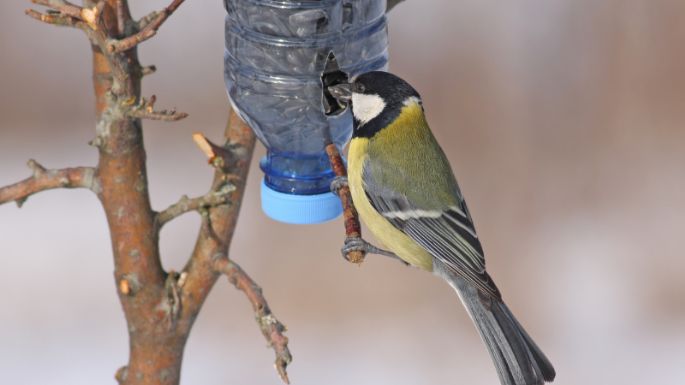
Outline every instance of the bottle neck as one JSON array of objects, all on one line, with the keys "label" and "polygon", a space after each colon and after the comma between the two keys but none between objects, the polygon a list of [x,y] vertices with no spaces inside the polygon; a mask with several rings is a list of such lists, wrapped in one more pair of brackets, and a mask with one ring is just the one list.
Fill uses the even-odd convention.
[{"label": "bottle neck", "polygon": [[265,175],[264,180],[267,187],[279,192],[298,195],[308,195],[319,194],[330,192],[330,185],[335,175],[331,168],[330,162],[326,153],[312,154],[282,153],[282,152],[268,151],[266,156],[260,162],[260,167]]}]

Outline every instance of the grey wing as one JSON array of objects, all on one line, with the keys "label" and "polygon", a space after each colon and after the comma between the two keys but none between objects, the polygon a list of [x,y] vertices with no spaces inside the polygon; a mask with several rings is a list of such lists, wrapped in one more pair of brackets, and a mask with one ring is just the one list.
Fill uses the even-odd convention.
[{"label": "grey wing", "polygon": [[[419,244],[451,270],[458,274],[485,293],[500,299],[500,293],[485,269],[485,263],[483,251],[465,202],[459,191],[454,191],[457,203],[440,209],[422,207],[404,193],[390,188],[387,184],[381,183],[383,176],[373,174],[386,173],[403,174],[395,165],[385,164],[381,167],[363,167],[363,178],[366,194],[373,207],[392,224]],[[419,186],[422,194],[431,194],[430,185]]]}]

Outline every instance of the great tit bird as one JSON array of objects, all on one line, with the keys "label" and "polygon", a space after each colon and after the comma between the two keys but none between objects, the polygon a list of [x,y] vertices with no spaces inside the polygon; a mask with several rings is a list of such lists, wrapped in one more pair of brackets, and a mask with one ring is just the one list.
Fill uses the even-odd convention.
[{"label": "great tit bird", "polygon": [[[502,385],[536,385],[554,380],[555,370],[550,362],[514,317],[502,300],[500,292],[486,271],[483,251],[470,214],[446,156],[434,137],[427,123],[420,95],[411,85],[394,75],[384,72],[369,72],[359,76],[353,81],[327,87],[327,91],[341,104],[351,103],[353,119],[353,135],[349,146],[348,161],[348,182],[353,202],[361,218],[377,239],[395,255],[407,263],[433,273],[444,279],[454,288],[473,321],[493,360]],[[367,251],[379,251],[369,244],[356,242],[351,247],[368,246]]]}]

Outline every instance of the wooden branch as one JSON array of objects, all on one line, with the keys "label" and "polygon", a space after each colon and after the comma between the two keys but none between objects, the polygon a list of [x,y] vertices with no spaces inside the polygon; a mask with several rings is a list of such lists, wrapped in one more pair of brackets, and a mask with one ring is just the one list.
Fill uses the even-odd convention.
[{"label": "wooden branch", "polygon": [[228,279],[237,289],[242,290],[252,305],[255,314],[255,318],[263,335],[269,344],[273,349],[276,355],[275,366],[280,377],[284,383],[289,384],[289,380],[286,369],[292,360],[292,357],[288,347],[288,338],[283,334],[286,330],[285,326],[275,318],[270,309],[266,300],[263,295],[262,290],[245,272],[239,265],[225,257],[216,260],[215,266],[217,271],[227,276]]},{"label": "wooden branch", "polygon": [[[115,0],[100,0],[96,2],[92,0],[85,0],[84,3],[93,4],[93,7],[80,7],[62,0],[32,0],[34,3],[48,7],[48,13],[44,14],[32,9],[24,10],[27,15],[37,20],[54,25],[74,27],[84,31],[96,50],[103,52],[114,31],[108,31],[104,22],[106,4]],[[94,59],[107,61],[107,72],[123,81],[127,79],[130,72],[127,61],[108,56],[100,55],[96,53]],[[104,91],[110,91],[112,87],[96,91],[96,98],[102,99]],[[103,63],[95,63],[94,68],[102,67]],[[96,88],[100,82],[96,78],[95,84]],[[98,108],[104,104],[98,100]]]},{"label": "wooden branch", "polygon": [[[220,205],[209,209],[204,226],[200,232],[192,255],[184,270],[187,274],[181,299],[183,304],[185,298],[206,297],[207,288],[214,284],[220,272],[228,275],[240,290],[244,290],[258,311],[261,329],[276,351],[276,367],[281,378],[287,382],[286,365],[292,360],[287,349],[287,340],[282,334],[284,330],[279,322],[272,322],[265,311],[269,307],[264,307],[256,295],[258,286],[233,263],[228,258],[228,252],[237,221],[250,163],[255,145],[255,137],[251,129],[239,118],[235,112],[231,111],[225,136],[227,140],[225,146],[218,146],[212,143],[201,134],[197,133],[192,137],[199,145],[215,169],[214,188],[218,188],[229,181],[237,187],[229,196],[230,205]],[[181,312],[194,312],[193,306],[199,306],[198,300],[183,308]],[[213,273],[207,273],[208,266]]]},{"label": "wooden branch", "polygon": [[83,8],[64,0],[30,0],[35,4],[41,5],[55,10],[61,13],[61,14],[69,16],[76,19],[83,20],[81,15]]},{"label": "wooden branch", "polygon": [[143,29],[147,26],[154,20],[158,17],[160,12],[156,11],[153,11],[139,19],[137,23],[136,24],[139,31]]},{"label": "wooden branch", "polygon": [[109,52],[113,53],[126,51],[149,39],[155,35],[160,27],[167,19],[185,0],[174,0],[171,4],[161,11],[153,13],[143,18],[145,20],[150,20],[137,33],[122,39],[112,40],[108,43],[107,48]]},{"label": "wooden branch", "polygon": [[185,118],[189,115],[183,112],[178,112],[174,110],[149,111],[145,110],[133,110],[129,112],[129,116],[136,118],[143,119],[157,120],[164,121],[177,121]]},{"label": "wooden branch", "polygon": [[24,180],[11,185],[0,188],[0,205],[14,200],[20,208],[30,195],[46,190],[58,188],[85,188],[96,191],[97,182],[94,177],[95,173],[95,169],[90,167],[81,167],[61,169],[54,169],[48,170],[31,158],[26,165],[34,172],[32,176]]},{"label": "wooden branch", "polygon": [[87,28],[86,24],[73,17],[67,15],[57,14],[45,14],[32,9],[26,9],[25,14],[36,20],[49,24],[60,26],[64,26],[73,27],[81,29]]},{"label": "wooden branch", "polygon": [[129,109],[126,113],[131,117],[141,119],[146,119],[168,121],[177,121],[186,118],[189,114],[181,112],[177,112],[174,110],[162,110],[160,111],[154,110],[154,105],[156,101],[156,96],[152,95],[149,99],[142,98],[141,102],[134,107]]},{"label": "wooden branch", "polygon": [[202,209],[206,209],[220,205],[230,203],[228,199],[230,193],[235,190],[235,186],[226,183],[219,191],[212,191],[200,197],[190,198],[185,195],[181,197],[179,201],[171,205],[167,208],[157,214],[157,223],[159,227],[181,215],[191,211],[199,211]]},{"label": "wooden branch", "polygon": [[67,1],[61,0],[32,0],[33,3],[50,8],[51,13],[43,14],[37,11],[29,9],[24,12],[35,19],[51,24],[76,27],[85,30],[89,28],[94,31],[98,29],[98,25],[105,5],[105,0],[100,0],[93,8],[81,7]]},{"label": "wooden branch", "polygon": [[[219,259],[227,261],[229,248],[236,225],[255,142],[253,131],[231,112],[225,135],[227,142],[222,146],[206,143],[211,150],[215,176],[209,193],[202,197],[182,200],[158,214],[151,210],[141,118],[176,120],[186,115],[172,111],[154,111],[155,98],[141,99],[141,80],[143,75],[153,71],[155,67],[143,68],[138,61],[137,45],[155,34],[164,21],[176,10],[183,0],[175,0],[161,12],[145,17],[139,24],[132,21],[127,0],[84,0],[82,8],[63,0],[35,0],[51,9],[45,14],[32,10],[26,11],[31,17],[53,24],[75,26],[85,31],[92,44],[94,85],[96,100],[96,137],[92,142],[99,150],[99,161],[96,169],[83,169],[82,175],[72,169],[57,170],[54,179],[48,178],[52,172],[33,162],[34,176],[19,184],[27,193],[15,193],[16,187],[11,185],[0,192],[8,194],[8,200],[19,200],[33,192],[56,187],[88,187],[97,193],[105,212],[110,232],[117,292],[126,318],[129,337],[129,362],[117,371],[116,378],[121,385],[178,385],[184,348],[192,326],[208,294],[222,272],[218,271],[216,264]],[[159,248],[160,225],[192,209],[202,210],[203,221],[193,253],[182,272],[166,272],[162,267]],[[269,317],[268,307],[259,304],[260,324],[277,350],[279,374],[287,381],[285,366],[290,360],[282,325]],[[235,265],[230,265],[225,272],[238,286],[255,299],[257,285]]]},{"label": "wooden branch", "polygon": [[[353,237],[361,238],[361,227],[356,209],[354,206],[350,193],[349,186],[344,186],[339,189],[338,194],[343,206],[343,216],[346,235],[348,238]],[[337,177],[347,177],[347,171],[341,156],[335,144],[331,143],[326,145],[325,149],[334,172]],[[361,250],[354,250],[347,253],[344,258],[353,263],[359,264],[364,261],[366,253]]]},{"label": "wooden branch", "polygon": [[[93,54],[93,77],[96,100],[96,140],[99,156],[97,175],[102,189],[98,195],[103,206],[109,228],[114,265],[114,276],[118,296],[127,322],[130,349],[127,364],[116,375],[122,385],[178,385],[183,349],[189,330],[179,326],[180,320],[175,321],[178,303],[171,301],[168,290],[169,276],[162,267],[159,248],[158,229],[150,201],[142,127],[140,121],[127,115],[130,105],[141,99],[141,72],[136,49],[118,54],[109,54],[105,48],[107,41],[121,37],[118,26],[131,23],[127,2],[123,1],[117,7],[118,0],[106,0],[97,30],[89,32]],[[91,0],[83,0],[91,9],[99,4]],[[123,101],[133,101],[128,106]]]}]

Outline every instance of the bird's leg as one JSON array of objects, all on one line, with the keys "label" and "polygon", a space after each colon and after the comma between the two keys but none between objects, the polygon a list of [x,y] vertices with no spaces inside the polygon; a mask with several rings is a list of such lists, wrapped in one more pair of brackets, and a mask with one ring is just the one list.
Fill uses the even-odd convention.
[{"label": "bird's leg", "polygon": [[410,265],[403,260],[394,253],[390,251],[379,248],[371,244],[360,237],[347,237],[341,250],[343,257],[347,259],[348,253],[352,251],[362,251],[368,254],[375,254],[387,256],[397,260],[401,262],[406,265]]},{"label": "bird's leg", "polygon": [[330,188],[333,193],[339,196],[340,196],[340,191],[342,187],[348,186],[348,178],[345,176],[336,176],[331,183]]},{"label": "bird's leg", "polygon": [[[410,265],[392,252],[387,250],[381,249],[367,242],[359,236],[348,236],[345,240],[344,245],[341,250],[341,252],[344,258],[349,261],[348,256],[349,253],[355,251],[361,251],[365,254],[377,254],[387,256],[397,260],[406,265]],[[348,187],[348,178],[345,176],[336,176],[331,183],[330,187],[332,192],[340,197],[340,190],[344,187]]]}]

